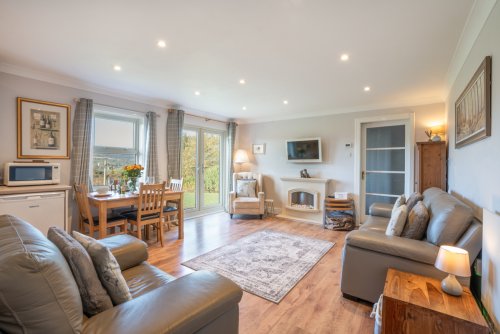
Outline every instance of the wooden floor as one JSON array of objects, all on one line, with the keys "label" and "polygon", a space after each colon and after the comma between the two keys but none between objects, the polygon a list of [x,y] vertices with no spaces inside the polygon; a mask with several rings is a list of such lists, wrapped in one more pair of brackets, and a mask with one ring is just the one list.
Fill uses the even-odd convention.
[{"label": "wooden floor", "polygon": [[180,264],[185,261],[227,244],[249,234],[264,229],[269,229],[332,241],[335,245],[291,291],[280,303],[276,304],[251,294],[244,292],[240,307],[240,334],[275,333],[279,334],[292,333],[373,333],[374,320],[370,319],[371,305],[355,302],[343,298],[340,291],[341,253],[344,242],[345,232],[336,232],[323,229],[322,226],[275,218],[253,219],[230,219],[228,213],[220,213],[185,221],[185,240],[178,240],[176,227],[165,234],[166,245],[162,248],[152,241],[149,247],[149,262],[176,277],[185,275],[194,271]]}]

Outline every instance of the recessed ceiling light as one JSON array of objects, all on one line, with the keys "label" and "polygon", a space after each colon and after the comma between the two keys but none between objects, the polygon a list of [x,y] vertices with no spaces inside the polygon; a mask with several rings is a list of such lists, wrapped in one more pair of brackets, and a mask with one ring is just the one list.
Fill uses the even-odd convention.
[{"label": "recessed ceiling light", "polygon": [[198,96],[200,95],[200,92],[199,91],[195,91],[194,94]]},{"label": "recessed ceiling light", "polygon": [[242,86],[243,85],[246,83],[245,79],[240,79],[239,82]]},{"label": "recessed ceiling light", "polygon": [[247,108],[248,107],[244,106],[243,105],[242,110],[247,110]]},{"label": "recessed ceiling light", "polygon": [[349,55],[347,54],[342,54],[340,58],[341,61],[348,61],[349,59]]},{"label": "recessed ceiling light", "polygon": [[364,89],[365,92],[367,92],[371,91],[371,87],[369,86],[365,86]]},{"label": "recessed ceiling light", "polygon": [[288,104],[288,100],[283,100],[283,104],[287,105]]},{"label": "recessed ceiling light", "polygon": [[164,40],[160,40],[157,42],[157,46],[161,48],[165,48],[166,46],[166,42]]},{"label": "recessed ceiling light", "polygon": [[114,65],[113,69],[116,71],[121,71],[122,69],[120,65]]}]

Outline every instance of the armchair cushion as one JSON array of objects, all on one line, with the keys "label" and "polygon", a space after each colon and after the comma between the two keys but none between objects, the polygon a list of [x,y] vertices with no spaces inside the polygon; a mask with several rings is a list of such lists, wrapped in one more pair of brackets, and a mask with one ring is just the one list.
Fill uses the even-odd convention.
[{"label": "armchair cushion", "polygon": [[260,202],[259,198],[255,197],[239,197],[234,200],[233,205],[235,209],[252,209],[259,208]]},{"label": "armchair cushion", "polygon": [[254,179],[238,179],[236,185],[236,191],[237,197],[256,197],[256,187],[257,181]]}]

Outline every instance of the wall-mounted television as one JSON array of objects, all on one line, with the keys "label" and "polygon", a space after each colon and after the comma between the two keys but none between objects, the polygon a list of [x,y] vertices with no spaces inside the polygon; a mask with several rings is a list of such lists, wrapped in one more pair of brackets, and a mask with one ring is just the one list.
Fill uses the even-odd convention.
[{"label": "wall-mounted television", "polygon": [[321,138],[306,138],[302,139],[292,139],[286,141],[287,153],[287,160],[290,162],[303,163],[307,163],[322,162]]}]

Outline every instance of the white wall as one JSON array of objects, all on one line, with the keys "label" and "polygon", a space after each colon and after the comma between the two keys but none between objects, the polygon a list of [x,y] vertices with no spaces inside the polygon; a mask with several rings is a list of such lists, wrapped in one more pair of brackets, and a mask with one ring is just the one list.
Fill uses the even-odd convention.
[{"label": "white wall", "polygon": [[[447,104],[448,134],[450,139],[449,152],[449,187],[451,192],[460,197],[474,208],[477,217],[482,219],[482,207],[492,212],[500,213],[500,89],[500,31],[500,4],[497,3],[491,13],[451,88]],[[476,70],[487,55],[492,55],[492,122],[491,137],[458,149],[454,145],[455,117],[454,104],[458,97],[464,89]],[[484,263],[482,268],[490,270],[489,275],[494,278],[489,286],[483,286],[482,289],[500,289],[500,268]],[[500,300],[495,300],[497,312],[493,313],[489,310],[491,316],[495,317],[497,326],[499,326],[500,316]],[[486,230],[482,232],[488,237],[495,238],[497,243],[500,242],[500,235],[491,234]],[[498,259],[500,254],[487,254],[491,258]]]},{"label": "white wall", "polygon": [[[236,147],[249,151],[250,164],[244,164],[240,169],[257,171],[265,175],[264,182],[266,197],[274,199],[276,208],[282,206],[280,198],[282,193],[280,177],[285,176],[299,177],[299,170],[306,168],[312,177],[329,178],[334,180],[330,186],[329,192],[338,191],[354,192],[354,149],[346,149],[345,144],[354,142],[355,119],[379,115],[396,114],[414,112],[416,141],[426,141],[427,137],[424,132],[430,126],[435,123],[443,123],[445,119],[444,103],[430,105],[384,110],[371,111],[298,119],[262,123],[240,124],[238,128]],[[287,162],[286,158],[285,139],[321,137],[323,148],[323,162],[314,164],[299,164]],[[266,153],[261,155],[251,155],[252,144],[266,144]]]}]

